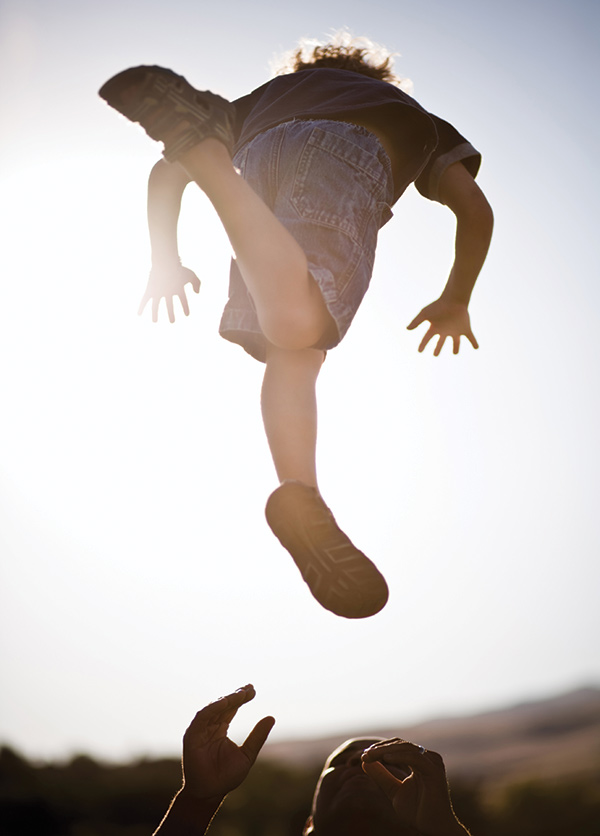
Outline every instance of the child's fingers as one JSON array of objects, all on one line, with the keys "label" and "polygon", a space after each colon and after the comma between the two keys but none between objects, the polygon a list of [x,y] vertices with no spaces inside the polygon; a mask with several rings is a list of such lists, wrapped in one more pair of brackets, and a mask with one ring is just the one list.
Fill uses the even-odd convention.
[{"label": "child's fingers", "polygon": [[419,353],[423,351],[436,332],[431,326],[424,336],[418,348]]},{"label": "child's fingers", "polygon": [[140,303],[138,310],[138,315],[142,314],[150,298],[150,295],[147,291],[143,296],[140,302]]},{"label": "child's fingers", "polygon": [[190,270],[190,276],[189,280],[195,293],[199,293],[201,284],[199,278]]},{"label": "child's fingers", "polygon": [[169,320],[172,324],[175,320],[173,304],[173,296],[166,296],[165,299],[168,315]]},{"label": "child's fingers", "polygon": [[433,354],[437,357],[440,353],[446,340],[447,335],[441,335],[434,350]]},{"label": "child's fingers", "polygon": [[466,334],[467,339],[469,340],[472,345],[474,349],[478,349],[479,345],[473,333],[471,331]]},{"label": "child's fingers", "polygon": [[201,283],[199,279],[193,271],[188,268],[182,268],[183,274],[183,284],[191,284],[192,288],[195,293],[199,293],[200,289]]},{"label": "child's fingers", "polygon": [[187,316],[189,315],[189,306],[186,295],[185,290],[182,289],[178,294],[184,315]]},{"label": "child's fingers", "polygon": [[411,323],[407,326],[407,330],[412,330],[426,320],[426,318],[422,311],[410,322]]}]

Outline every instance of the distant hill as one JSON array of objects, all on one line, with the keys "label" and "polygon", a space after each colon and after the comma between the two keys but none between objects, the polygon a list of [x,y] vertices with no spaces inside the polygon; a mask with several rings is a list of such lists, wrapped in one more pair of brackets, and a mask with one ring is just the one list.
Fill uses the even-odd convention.
[{"label": "distant hill", "polygon": [[[317,774],[326,755],[347,737],[368,734],[385,737],[400,735],[442,753],[447,763],[455,812],[474,835],[492,836],[600,836],[600,689],[588,688],[551,699],[527,703],[468,717],[438,719],[408,727],[353,729],[336,737],[268,744],[249,776],[224,804],[211,831],[216,836],[299,836],[308,812]],[[129,763],[108,765],[83,754],[61,763],[29,762],[9,747],[0,747],[0,836],[76,836],[146,836],[156,828],[182,779],[180,758],[153,760],[146,757]]]},{"label": "distant hill", "polygon": [[595,774],[600,785],[600,688],[589,687],[552,698],[524,703],[472,716],[435,719],[408,727],[399,725],[393,728],[350,729],[346,733],[327,738],[297,740],[268,744],[264,755],[273,760],[306,766],[322,763],[327,755],[346,738],[359,736],[402,737],[443,754],[450,779],[457,777],[485,782],[489,788],[501,789],[505,784],[532,779],[543,781],[563,778],[589,780]]}]

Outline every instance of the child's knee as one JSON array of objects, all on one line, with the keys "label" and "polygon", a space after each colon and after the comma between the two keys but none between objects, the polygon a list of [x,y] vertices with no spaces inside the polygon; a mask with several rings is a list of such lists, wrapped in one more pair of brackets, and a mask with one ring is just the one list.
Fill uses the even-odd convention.
[{"label": "child's knee", "polygon": [[291,350],[307,349],[321,344],[325,336],[335,330],[335,324],[324,304],[319,306],[308,306],[302,308],[287,309],[271,312],[261,323],[262,330],[269,341],[274,345],[282,349]]},{"label": "child's knee", "polygon": [[325,358],[326,352],[320,349],[308,348],[296,350],[285,349],[268,342],[266,354],[266,363],[268,368],[275,371],[280,370],[289,379],[290,375],[299,375],[303,378],[312,377],[316,380]]}]

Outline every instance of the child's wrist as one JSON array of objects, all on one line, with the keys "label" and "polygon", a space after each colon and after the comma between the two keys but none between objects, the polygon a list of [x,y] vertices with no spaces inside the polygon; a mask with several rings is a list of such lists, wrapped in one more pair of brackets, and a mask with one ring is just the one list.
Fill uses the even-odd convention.
[{"label": "child's wrist", "polygon": [[440,297],[441,300],[447,303],[455,305],[460,305],[468,308],[471,295],[471,291],[460,290],[448,284],[444,289]]},{"label": "child's wrist", "polygon": [[178,253],[162,253],[160,254],[153,254],[151,260],[151,265],[152,269],[167,269],[181,266],[181,260]]}]

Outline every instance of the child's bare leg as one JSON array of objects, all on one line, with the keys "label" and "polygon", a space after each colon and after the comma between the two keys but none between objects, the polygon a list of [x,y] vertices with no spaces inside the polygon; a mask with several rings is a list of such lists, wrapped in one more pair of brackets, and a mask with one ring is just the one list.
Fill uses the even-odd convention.
[{"label": "child's bare leg", "polygon": [[269,345],[262,393],[262,407],[264,424],[276,469],[282,484],[270,496],[266,509],[267,520],[273,532],[292,556],[313,594],[322,605],[336,614],[352,618],[366,617],[379,611],[386,604],[388,593],[386,582],[372,562],[358,550],[339,527],[318,491],[315,464],[317,421],[315,386],[325,353],[314,348],[292,351]]},{"label": "child's bare leg", "polygon": [[210,199],[222,222],[232,245],[241,274],[255,304],[259,321],[264,334],[273,345],[290,350],[304,349],[315,345],[333,324],[318,287],[309,273],[305,254],[293,237],[254,191],[235,170],[227,149],[216,139],[208,138],[181,156],[178,161]]},{"label": "child's bare leg", "polygon": [[307,349],[292,351],[270,345],[268,349],[261,401],[264,426],[275,466],[280,481],[297,480],[316,489],[317,483],[315,459],[317,432],[317,412],[315,385],[324,357],[324,352],[316,349]]}]

